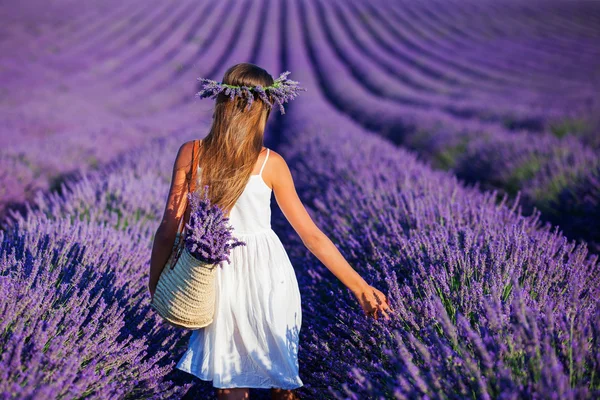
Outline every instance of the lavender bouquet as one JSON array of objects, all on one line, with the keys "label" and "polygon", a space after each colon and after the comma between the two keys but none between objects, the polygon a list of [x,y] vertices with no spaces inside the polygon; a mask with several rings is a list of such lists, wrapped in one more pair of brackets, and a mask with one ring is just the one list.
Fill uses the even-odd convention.
[{"label": "lavender bouquet", "polygon": [[232,248],[246,243],[235,239],[232,234],[233,228],[229,224],[229,219],[218,205],[210,203],[208,196],[208,185],[204,185],[203,196],[196,192],[188,193],[188,198],[191,208],[191,212],[189,222],[185,225],[186,231],[184,238],[185,246],[192,256],[201,261],[211,264],[222,263],[226,261],[230,263],[229,255]]}]

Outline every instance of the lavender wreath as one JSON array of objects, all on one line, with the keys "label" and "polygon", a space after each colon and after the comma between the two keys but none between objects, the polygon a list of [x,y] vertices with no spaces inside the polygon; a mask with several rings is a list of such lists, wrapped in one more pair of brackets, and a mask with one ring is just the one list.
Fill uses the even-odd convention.
[{"label": "lavender wreath", "polygon": [[250,108],[254,99],[253,93],[257,93],[260,98],[270,107],[274,106],[269,100],[267,93],[270,94],[276,104],[278,104],[281,114],[285,114],[283,104],[293,99],[297,96],[299,91],[306,91],[305,88],[298,87],[299,82],[287,79],[287,75],[291,72],[287,71],[280,74],[273,84],[264,88],[260,85],[254,86],[239,86],[226,84],[205,78],[197,78],[202,84],[202,89],[195,95],[201,98],[216,98],[219,93],[223,93],[227,96],[229,96],[229,100],[233,100],[236,96],[245,97],[248,103],[246,109]]}]

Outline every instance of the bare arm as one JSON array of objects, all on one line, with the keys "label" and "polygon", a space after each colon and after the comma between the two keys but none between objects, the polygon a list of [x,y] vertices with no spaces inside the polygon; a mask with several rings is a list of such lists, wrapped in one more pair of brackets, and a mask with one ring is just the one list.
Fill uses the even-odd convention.
[{"label": "bare arm", "polygon": [[152,249],[148,287],[152,297],[160,275],[171,253],[178,227],[179,220],[185,211],[187,204],[187,187],[186,174],[189,170],[191,165],[191,158],[193,142],[190,141],[183,144],[180,148],[178,152],[174,163],[170,188],[162,219],[155,235]]},{"label": "bare arm", "polygon": [[[291,173],[285,160],[277,153],[271,150],[272,160],[265,168],[263,175],[272,176],[273,191],[277,202],[284,215],[298,234],[306,247],[347,287],[351,290],[358,299],[365,313],[373,316],[377,319],[376,311],[382,311],[386,317],[385,310],[390,310],[383,293],[372,287],[353,269],[339,251],[335,245],[316,225],[306,210],[297,194]],[[379,297],[381,304],[375,299],[374,294]]]}]

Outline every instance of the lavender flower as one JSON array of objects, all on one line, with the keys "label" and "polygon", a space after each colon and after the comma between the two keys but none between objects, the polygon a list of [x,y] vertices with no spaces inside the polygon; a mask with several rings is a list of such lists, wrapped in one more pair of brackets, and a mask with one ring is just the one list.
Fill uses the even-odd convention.
[{"label": "lavender flower", "polygon": [[299,91],[306,91],[306,89],[298,87],[299,82],[287,79],[287,75],[291,72],[287,71],[280,74],[273,84],[263,88],[261,84],[254,87],[231,85],[219,82],[206,78],[198,78],[199,82],[203,82],[203,88],[196,95],[200,98],[216,98],[219,93],[224,93],[231,101],[237,96],[247,99],[247,104],[246,110],[250,109],[254,99],[253,92],[258,94],[261,100],[265,102],[269,108],[273,107],[273,103],[269,100],[269,94],[273,98],[274,103],[278,104],[281,114],[285,114],[285,110],[283,104],[293,99],[297,96]]},{"label": "lavender flower", "polygon": [[196,258],[200,260],[211,264],[227,262],[230,263],[229,254],[231,249],[240,245],[245,245],[245,243],[234,238],[231,233],[233,229],[228,223],[229,219],[225,215],[224,211],[217,204],[211,205],[208,195],[208,185],[204,185],[203,196],[196,192],[188,193],[188,197],[192,211],[190,215],[190,221],[186,224],[185,245],[188,251]]}]

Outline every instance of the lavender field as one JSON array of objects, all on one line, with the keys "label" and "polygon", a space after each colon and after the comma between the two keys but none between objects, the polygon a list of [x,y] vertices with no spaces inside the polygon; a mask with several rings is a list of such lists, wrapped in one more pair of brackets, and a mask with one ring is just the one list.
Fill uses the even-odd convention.
[{"label": "lavender field", "polygon": [[[367,319],[350,292],[306,249],[273,200],[273,227],[284,244],[296,271],[302,298],[303,322],[300,336],[301,399],[599,399],[600,393],[600,3],[590,0],[421,0],[328,0],[120,1],[25,0],[0,6],[0,384],[1,399],[200,399],[213,397],[212,385],[174,368],[187,346],[190,332],[169,327],[152,311],[146,285],[153,236],[163,212],[176,152],[182,142],[207,135],[214,102],[195,99],[197,76],[220,80],[227,67],[240,62],[256,63],[276,77],[285,70],[307,90],[286,107],[286,114],[271,113],[265,144],[287,159],[299,195],[314,220],[363,278],[386,294],[395,313],[390,321]],[[270,398],[267,390],[252,389],[251,398]]]}]

